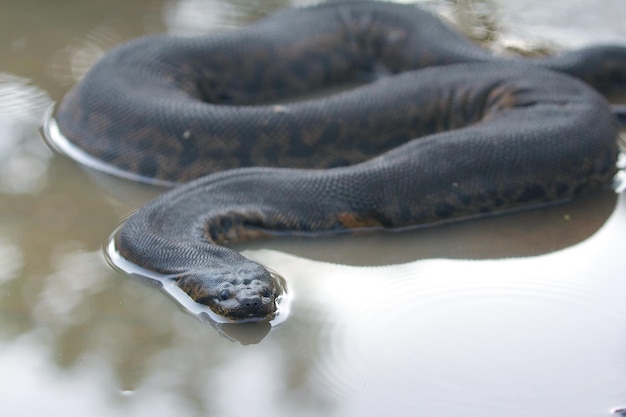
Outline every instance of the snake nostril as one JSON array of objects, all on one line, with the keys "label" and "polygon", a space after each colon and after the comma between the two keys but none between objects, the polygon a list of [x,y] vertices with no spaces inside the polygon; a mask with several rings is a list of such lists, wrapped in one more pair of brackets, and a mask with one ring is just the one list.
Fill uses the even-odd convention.
[{"label": "snake nostril", "polygon": [[253,308],[261,306],[263,304],[261,295],[257,293],[248,292],[248,293],[239,294],[237,298],[240,304],[248,308]]},{"label": "snake nostril", "polygon": [[249,299],[244,302],[244,305],[249,308],[257,307],[261,306],[261,303],[260,299]]}]

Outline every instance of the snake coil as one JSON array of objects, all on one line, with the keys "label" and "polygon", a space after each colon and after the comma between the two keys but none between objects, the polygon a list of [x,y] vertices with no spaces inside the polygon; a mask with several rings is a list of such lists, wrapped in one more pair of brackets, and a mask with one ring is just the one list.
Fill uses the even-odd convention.
[{"label": "snake coil", "polygon": [[[220,244],[226,242],[285,232],[313,234],[361,229],[401,228],[564,200],[609,183],[616,172],[618,122],[603,95],[626,85],[626,47],[598,46],[531,60],[494,57],[421,9],[409,5],[353,1],[280,11],[246,28],[216,35],[196,37],[152,36],[135,40],[109,51],[62,101],[55,116],[60,133],[76,148],[100,162],[102,168],[144,181],[171,184],[189,182],[162,195],[130,217],[115,236],[115,247],[126,260],[155,272],[175,276],[176,283],[193,299],[232,321],[273,317],[279,291],[269,270]],[[290,101],[293,96],[356,82],[364,85],[314,99]]]}]

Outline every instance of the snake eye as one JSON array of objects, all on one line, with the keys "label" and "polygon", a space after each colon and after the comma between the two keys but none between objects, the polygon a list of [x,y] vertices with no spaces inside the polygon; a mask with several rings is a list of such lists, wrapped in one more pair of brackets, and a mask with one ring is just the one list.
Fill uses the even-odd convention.
[{"label": "snake eye", "polygon": [[223,301],[229,299],[231,296],[231,292],[227,289],[222,289],[219,294],[221,300]]}]

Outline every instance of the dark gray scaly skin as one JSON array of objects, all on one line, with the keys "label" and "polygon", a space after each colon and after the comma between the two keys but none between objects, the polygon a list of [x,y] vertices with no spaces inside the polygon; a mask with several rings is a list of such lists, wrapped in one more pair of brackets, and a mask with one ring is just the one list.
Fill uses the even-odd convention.
[{"label": "dark gray scaly skin", "polygon": [[[547,69],[574,75],[603,93],[626,85],[626,48],[614,46],[589,48],[531,61],[496,58],[440,23],[435,17],[412,6],[364,2],[347,2],[279,12],[250,27],[220,35],[199,38],[147,37],[118,47],[105,56],[63,100],[55,117],[62,133],[79,148],[112,165],[146,178],[175,182],[193,181],[162,195],[129,218],[114,239],[123,258],[155,272],[177,276],[177,284],[193,298],[223,316],[234,320],[273,317],[278,289],[266,268],[219,244],[282,232],[313,234],[354,230],[402,228],[475,216],[566,199],[609,183],[616,172],[618,122],[605,98],[582,81]],[[324,86],[353,80],[372,72],[389,74],[367,85],[320,99],[277,105],[253,104],[313,90]]]}]

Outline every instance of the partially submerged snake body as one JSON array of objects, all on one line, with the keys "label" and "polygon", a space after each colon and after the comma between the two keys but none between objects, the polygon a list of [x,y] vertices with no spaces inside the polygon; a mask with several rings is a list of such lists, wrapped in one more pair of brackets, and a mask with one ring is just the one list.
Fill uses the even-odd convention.
[{"label": "partially submerged snake body", "polygon": [[[146,37],[116,48],[103,58],[65,98],[55,115],[60,131],[77,147],[112,166],[143,179],[173,183],[196,179],[161,196],[130,217],[116,235],[115,246],[124,258],[151,271],[176,276],[177,284],[198,302],[208,305],[216,313],[234,320],[272,317],[275,311],[276,284],[268,269],[219,244],[224,242],[286,232],[310,234],[365,229],[402,228],[562,200],[609,183],[616,171],[618,123],[605,99],[585,83],[552,70],[574,75],[602,92],[626,85],[626,48],[616,46],[596,47],[531,61],[496,58],[445,26],[433,16],[413,6],[370,2],[345,2],[281,11],[249,27],[219,35],[190,38],[167,36]],[[258,104],[360,79],[370,73],[378,76],[369,84],[317,99],[277,104]]]}]

